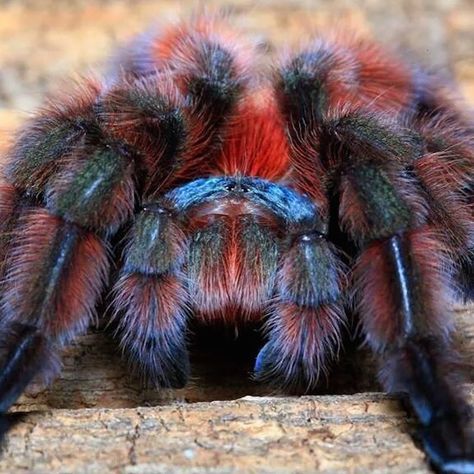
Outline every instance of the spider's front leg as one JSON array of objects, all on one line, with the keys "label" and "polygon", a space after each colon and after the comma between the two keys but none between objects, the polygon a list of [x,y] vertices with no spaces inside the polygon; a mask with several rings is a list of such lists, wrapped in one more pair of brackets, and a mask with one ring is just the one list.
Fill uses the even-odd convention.
[{"label": "spider's front leg", "polygon": [[[352,117],[338,118],[334,129],[341,146],[344,163],[340,187],[340,218],[343,226],[361,250],[354,272],[358,306],[367,342],[381,360],[381,379],[387,391],[405,393],[422,427],[423,444],[433,463],[443,472],[474,473],[474,438],[472,413],[461,390],[458,363],[451,338],[452,322],[450,311],[451,270],[454,265],[444,247],[437,228],[427,223],[428,212],[415,181],[408,177],[401,163],[393,160],[371,158],[368,152],[373,146],[383,156],[385,146],[388,153],[403,149],[396,146],[397,132],[378,125],[372,119]],[[370,143],[371,139],[381,138],[385,133],[387,138],[378,143]],[[356,137],[365,137],[363,148]],[[399,136],[400,146],[405,141]],[[415,161],[418,156],[408,156]]]},{"label": "spider's front leg", "polygon": [[210,19],[203,18],[166,29],[139,46],[138,50],[131,49],[120,65],[122,72],[131,77],[131,84],[119,84],[113,87],[104,100],[103,111],[105,122],[112,133],[139,151],[144,162],[143,183],[140,198],[144,208],[136,217],[129,235],[124,254],[124,262],[114,289],[114,322],[121,345],[130,362],[151,384],[162,387],[181,387],[186,383],[189,371],[188,353],[185,346],[187,293],[182,269],[188,246],[178,211],[162,196],[169,190],[196,177],[211,174],[226,131],[227,123],[250,80],[249,63],[254,47],[247,49],[235,41],[225,25]]},{"label": "spider's front leg", "polygon": [[[10,191],[14,190],[14,201],[9,208],[7,229],[2,237],[6,258],[2,270],[0,339],[2,343],[0,377],[0,411],[4,414],[36,374],[51,377],[58,367],[57,358],[58,350],[87,328],[95,313],[95,306],[107,280],[109,265],[107,254],[107,237],[129,218],[134,205],[133,160],[124,147],[102,135],[94,116],[94,105],[98,97],[99,87],[89,87],[89,96],[82,90],[79,95],[59,105],[52,105],[29,123],[10,152],[6,172],[6,178]],[[13,197],[4,186],[1,198],[3,211]]]},{"label": "spider's front leg", "polygon": [[124,263],[118,280],[114,287],[114,320],[122,347],[130,362],[148,382],[160,387],[181,387],[186,384],[189,373],[189,361],[185,342],[186,326],[186,316],[185,311],[187,296],[182,268],[187,250],[186,238],[177,220],[170,210],[157,204],[149,204],[137,216],[130,232],[124,254]]},{"label": "spider's front leg", "polygon": [[[333,206],[338,212],[343,243],[349,237],[348,244],[360,253],[354,275],[359,308],[367,341],[382,362],[382,380],[387,390],[406,393],[422,427],[425,450],[433,463],[442,470],[461,473],[474,472],[474,448],[471,413],[460,388],[454,348],[451,339],[452,326],[449,307],[450,269],[455,268],[454,252],[446,252],[445,244],[466,250],[472,221],[467,212],[458,188],[472,178],[472,158],[460,159],[448,143],[446,153],[425,155],[424,130],[410,123],[412,130],[405,130],[393,119],[413,111],[413,75],[403,64],[369,45],[336,43],[315,42],[305,51],[285,64],[277,78],[276,88],[282,109],[289,123],[288,129],[297,176],[295,183],[318,201],[324,201],[324,191],[332,188],[338,191],[339,199]],[[435,123],[434,142],[439,144],[441,126],[438,117],[427,117]],[[439,225],[440,211],[453,217],[450,227]],[[453,139],[460,145],[467,143],[455,134]]]},{"label": "spider's front leg", "polygon": [[277,276],[277,294],[268,323],[268,341],[258,355],[255,370],[257,379],[285,388],[303,390],[314,388],[321,372],[325,372],[327,360],[338,351],[340,340],[340,330],[345,318],[342,296],[342,264],[333,245],[327,241],[326,236],[319,232],[309,231],[292,238],[289,248],[283,257],[281,266]]}]

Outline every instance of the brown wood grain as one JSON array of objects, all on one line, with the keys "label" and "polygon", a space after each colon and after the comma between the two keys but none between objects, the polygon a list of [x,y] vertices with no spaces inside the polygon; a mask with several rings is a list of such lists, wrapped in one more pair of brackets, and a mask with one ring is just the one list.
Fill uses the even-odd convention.
[{"label": "brown wood grain", "polygon": [[[328,396],[289,398],[249,397],[235,401],[188,404],[177,404],[154,408],[57,410],[30,415],[12,431],[0,462],[0,472],[69,473],[137,473],[238,474],[381,473],[425,473],[430,472],[423,453],[414,445],[411,437],[414,427],[397,401],[377,393],[348,396]],[[471,400],[474,401],[474,392],[471,387]]]}]

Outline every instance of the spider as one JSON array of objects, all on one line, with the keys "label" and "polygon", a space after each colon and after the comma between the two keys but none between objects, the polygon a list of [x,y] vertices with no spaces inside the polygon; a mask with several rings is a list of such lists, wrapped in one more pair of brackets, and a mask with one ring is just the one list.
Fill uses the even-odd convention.
[{"label": "spider", "polygon": [[8,152],[0,192],[1,238],[0,407],[5,427],[7,411],[34,376],[50,380],[58,370],[60,350],[88,327],[105,292],[110,296],[110,324],[129,363],[156,387],[182,387],[190,371],[186,346],[187,329],[191,319],[207,324],[235,326],[259,323],[266,340],[255,362],[255,379],[300,392],[313,388],[339,350],[342,331],[350,316],[357,313],[364,338],[380,363],[380,380],[385,390],[405,397],[418,420],[422,443],[433,466],[443,472],[474,473],[474,440],[471,411],[461,388],[463,367],[453,342],[451,300],[473,297],[474,205],[474,129],[469,117],[455,102],[447,85],[419,67],[407,63],[368,39],[333,33],[310,40],[298,51],[284,55],[270,72],[261,48],[243,38],[220,17],[202,15],[139,37],[118,53],[104,79],[86,78],[71,92],[56,95],[20,130]]}]

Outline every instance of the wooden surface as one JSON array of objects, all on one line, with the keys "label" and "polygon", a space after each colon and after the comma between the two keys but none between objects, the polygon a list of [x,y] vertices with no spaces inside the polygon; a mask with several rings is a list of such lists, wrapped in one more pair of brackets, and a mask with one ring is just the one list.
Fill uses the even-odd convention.
[{"label": "wooden surface", "polygon": [[58,410],[31,415],[12,432],[7,448],[0,462],[1,472],[72,473],[141,473],[235,474],[360,473],[425,473],[429,472],[422,452],[415,447],[411,438],[413,425],[397,402],[380,394],[370,393],[351,396],[332,396],[289,398],[246,398],[233,401],[174,405],[155,408]]},{"label": "wooden surface", "polygon": [[[356,394],[377,391],[374,365],[368,352],[348,348],[327,382],[322,383],[318,393],[350,395],[273,399],[271,390],[248,380],[258,345],[253,335],[235,341],[233,337],[201,336],[192,344],[193,381],[186,389],[175,391],[142,390],[137,380],[128,374],[110,337],[92,330],[65,352],[63,373],[49,390],[34,386],[18,403],[15,410],[47,410],[29,416],[13,430],[0,463],[0,472],[125,472],[129,473],[340,472],[428,472],[423,453],[416,448],[409,435],[412,426],[397,402],[375,393]],[[0,0],[0,141],[8,142],[12,130],[40,103],[46,91],[54,91],[66,77],[100,67],[116,45],[154,22],[169,22],[195,9],[198,2],[163,0]],[[223,2],[214,0],[206,2],[207,7],[233,10],[233,20],[244,31],[268,46],[270,52],[287,43],[296,44],[315,31],[335,24],[341,28],[349,27],[377,37],[388,45],[457,80],[462,93],[474,104],[474,2],[470,0],[272,0]],[[464,353],[474,353],[474,309],[459,309],[457,317]],[[262,396],[258,398],[235,400],[246,395]]]}]

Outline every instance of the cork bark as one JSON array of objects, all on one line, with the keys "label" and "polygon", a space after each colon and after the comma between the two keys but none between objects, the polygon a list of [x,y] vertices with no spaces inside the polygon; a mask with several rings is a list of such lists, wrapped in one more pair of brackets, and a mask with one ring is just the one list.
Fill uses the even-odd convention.
[{"label": "cork bark", "polygon": [[[349,341],[329,376],[312,396],[272,398],[279,394],[251,381],[249,376],[260,343],[254,334],[224,335],[205,330],[196,334],[191,343],[193,379],[185,389],[160,391],[142,388],[138,380],[129,374],[110,336],[93,328],[63,353],[64,369],[49,389],[34,384],[13,409],[29,413],[11,432],[0,460],[0,472],[46,472],[206,473],[429,472],[424,456],[412,441],[413,422],[395,400],[377,393],[376,366],[370,354]],[[0,149],[6,145],[26,116],[41,103],[47,90],[51,93],[76,74],[102,68],[114,47],[155,22],[168,22],[197,9],[195,0],[12,0],[0,2]],[[206,2],[206,8],[232,11],[233,21],[272,53],[285,43],[296,45],[308,36],[329,26],[348,28],[377,37],[385,44],[457,81],[461,93],[474,104],[474,3],[470,0],[264,0],[213,0]],[[456,312],[460,348],[474,361],[474,307],[459,307]]]},{"label": "cork bark", "polygon": [[9,441],[0,463],[0,472],[123,473],[193,473],[289,474],[304,473],[421,473],[430,472],[423,453],[412,442],[413,423],[395,400],[375,392],[348,396],[327,396],[294,398],[248,397],[232,401],[220,401],[169,405],[156,408],[56,410],[30,415],[12,431]]}]

